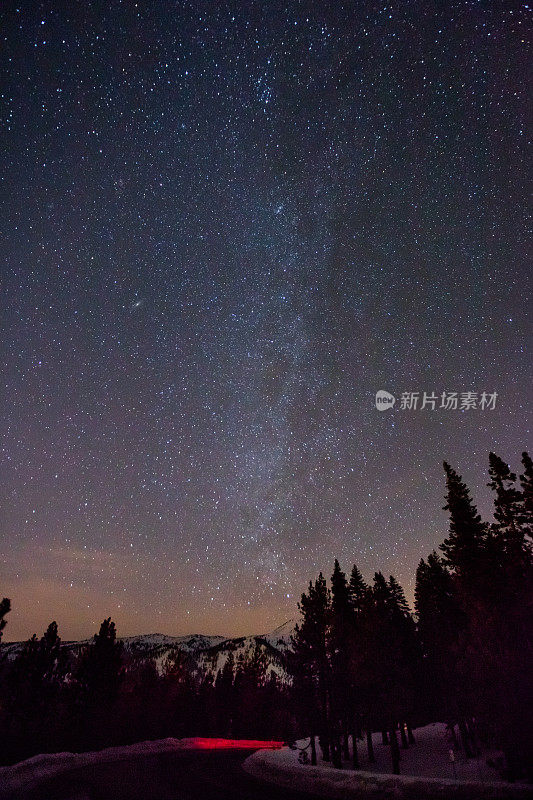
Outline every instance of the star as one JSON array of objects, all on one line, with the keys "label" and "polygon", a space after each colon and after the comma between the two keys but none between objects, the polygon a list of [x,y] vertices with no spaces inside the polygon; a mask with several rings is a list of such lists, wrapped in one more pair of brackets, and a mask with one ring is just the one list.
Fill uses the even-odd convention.
[{"label": "star", "polygon": [[[443,459],[464,474],[485,520],[492,515],[484,455],[495,449],[516,471],[528,438],[524,381],[531,374],[527,354],[526,168],[527,58],[523,42],[528,8],[495,8],[451,0],[435,9],[408,2],[377,10],[371,2],[280,4],[273,15],[259,0],[239,4],[232,14],[224,3],[130,4],[105,4],[82,26],[72,3],[58,0],[51,15],[32,2],[4,14],[2,114],[4,123],[2,295],[6,302],[5,391],[8,406],[2,446],[3,592],[17,610],[7,628],[10,638],[26,638],[58,616],[63,639],[91,636],[94,622],[112,615],[123,635],[159,629],[173,635],[199,631],[235,635],[270,629],[296,615],[296,599],[320,570],[329,576],[335,556],[348,571],[355,560],[367,580],[378,570],[396,575],[412,601],[416,565],[445,538]],[[497,392],[495,410],[421,409],[423,395]],[[417,393],[418,409],[377,411],[374,396],[383,386],[395,397]]]}]

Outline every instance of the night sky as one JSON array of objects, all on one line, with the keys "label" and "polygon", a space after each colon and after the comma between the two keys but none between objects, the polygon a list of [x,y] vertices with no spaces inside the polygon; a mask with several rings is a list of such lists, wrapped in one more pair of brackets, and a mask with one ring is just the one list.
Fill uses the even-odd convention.
[{"label": "night sky", "polygon": [[[486,470],[491,448],[518,470],[520,454],[528,445],[527,259],[526,77],[529,6],[510,2],[231,2],[29,2],[2,4],[2,250],[2,434],[0,595],[12,597],[6,640],[29,637],[57,618],[64,639],[91,635],[103,617],[112,614],[120,634],[201,632],[234,635],[263,632],[295,616],[300,593],[321,568],[329,577],[335,555],[347,571],[355,560],[368,579],[377,568],[396,575],[412,598],[415,565],[447,536],[442,459],[454,465],[468,482],[484,516],[491,512]],[[498,393],[495,409],[440,409],[442,391]],[[401,392],[436,393],[436,408],[401,409]],[[378,412],[373,398],[381,388],[396,395],[395,408]]]}]

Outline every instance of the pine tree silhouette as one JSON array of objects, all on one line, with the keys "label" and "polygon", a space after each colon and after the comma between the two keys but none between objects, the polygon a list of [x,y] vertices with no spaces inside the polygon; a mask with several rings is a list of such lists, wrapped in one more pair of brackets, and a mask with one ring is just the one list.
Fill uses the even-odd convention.
[{"label": "pine tree silhouette", "polygon": [[111,702],[116,699],[123,675],[122,662],[122,645],[116,639],[116,631],[115,624],[110,617],[102,622],[98,633],[94,635],[93,642],[87,649],[81,661],[78,674],[78,679],[87,692],[95,699],[104,702]]},{"label": "pine tree silhouette", "polygon": [[217,726],[220,735],[229,736],[233,735],[233,721],[235,714],[236,701],[234,687],[235,658],[231,651],[223,667],[218,672],[214,686],[214,693],[217,715]]},{"label": "pine tree silhouette", "polygon": [[484,557],[486,553],[485,547],[487,536],[487,527],[482,521],[476,507],[473,503],[468,488],[461,478],[448,464],[444,462],[447,492],[444,510],[448,510],[450,514],[450,533],[440,547],[445,557],[446,562],[455,574],[466,582],[478,580],[485,568]]},{"label": "pine tree silhouette", "polygon": [[310,581],[307,594],[303,593],[298,607],[302,616],[302,622],[297,624],[292,638],[293,652],[291,659],[297,690],[302,701],[307,693],[306,704],[313,706],[317,710],[308,716],[312,737],[318,733],[324,761],[330,761],[330,668],[327,644],[330,608],[330,593],[321,572],[314,583]]},{"label": "pine tree silhouette", "polygon": [[4,597],[0,603],[0,645],[2,638],[3,632],[7,624],[7,620],[5,618],[6,614],[11,610],[11,604],[10,599]]},{"label": "pine tree silhouette", "polygon": [[356,565],[354,564],[351,572],[349,584],[349,593],[350,603],[354,611],[358,613],[362,610],[364,603],[369,591],[369,587],[364,580],[361,573]]},{"label": "pine tree silhouette", "polygon": [[520,476],[520,482],[522,491],[523,505],[523,521],[528,527],[528,535],[530,539],[533,537],[533,461],[527,452],[522,452],[522,462],[524,471]]},{"label": "pine tree silhouette", "polygon": [[514,565],[516,569],[524,568],[531,561],[531,553],[528,538],[527,514],[525,510],[523,493],[516,488],[516,476],[505,462],[492,451],[489,455],[489,472],[490,480],[487,485],[495,492],[494,509],[494,516],[496,521],[492,526],[492,530],[507,562],[508,566]]},{"label": "pine tree silhouette", "polygon": [[338,560],[335,559],[333,573],[331,579],[331,623],[329,640],[332,684],[331,691],[332,721],[332,759],[334,766],[342,767],[342,761],[340,740],[341,732],[343,737],[344,757],[349,759],[349,745],[348,741],[349,713],[353,713],[350,707],[352,693],[348,668],[349,662],[349,643],[353,633],[353,621],[354,617],[349,588],[345,573],[341,570]]},{"label": "pine tree silhouette", "polygon": [[94,746],[104,746],[110,744],[117,734],[117,721],[114,715],[114,709],[124,675],[122,659],[122,644],[116,641],[116,631],[115,626],[110,617],[102,622],[98,633],[94,635],[92,642],[81,655],[76,673],[78,691],[77,700],[77,709],[80,743],[81,747]]},{"label": "pine tree silhouette", "polygon": [[453,725],[465,714],[466,701],[463,695],[464,680],[458,665],[467,634],[468,619],[461,607],[454,580],[443,559],[434,550],[428,557],[426,561],[422,559],[417,567],[415,591],[415,609],[417,617],[417,626],[424,667],[422,681],[424,699],[426,712],[432,718],[442,715],[448,724]]},{"label": "pine tree silhouette", "polygon": [[388,583],[391,597],[401,615],[409,618],[411,613],[403,589],[393,575],[390,575]]}]

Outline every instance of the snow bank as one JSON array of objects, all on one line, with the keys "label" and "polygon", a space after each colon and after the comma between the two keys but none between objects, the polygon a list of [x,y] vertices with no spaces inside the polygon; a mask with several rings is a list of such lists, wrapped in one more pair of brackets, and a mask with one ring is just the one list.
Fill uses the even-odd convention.
[{"label": "snow bank", "polygon": [[[386,800],[390,798],[396,800],[525,800],[533,797],[533,787],[522,784],[510,784],[497,779],[496,773],[487,766],[483,758],[464,761],[456,755],[455,767],[457,778],[453,778],[453,765],[449,759],[449,745],[444,724],[435,724],[414,731],[417,744],[401,752],[401,769],[404,774],[397,776],[391,774],[390,747],[381,745],[381,734],[374,734],[373,741],[377,764],[366,765],[366,744],[359,743],[359,756],[362,769],[354,771],[348,762],[342,770],[320,763],[316,767],[300,764],[298,760],[299,751],[286,748],[276,751],[257,751],[244,762],[244,769],[258,779],[269,781],[278,785],[307,791],[319,796],[344,800]],[[299,747],[305,747],[309,739],[298,743]]]},{"label": "snow bank", "polygon": [[40,754],[8,767],[0,767],[0,798],[9,797],[11,793],[30,789],[37,786],[43,781],[72,769],[95,764],[106,764],[138,757],[171,752],[190,747],[193,740],[168,738],[163,740],[147,741],[128,746],[112,747],[99,751],[80,753],[63,752],[50,754]]},{"label": "snow bank", "polygon": [[258,747],[281,748],[281,742],[272,742],[245,740],[215,739],[197,737],[182,739],[168,738],[163,740],[145,741],[131,745],[111,747],[103,750],[76,754],[68,752],[38,755],[10,767],[0,767],[0,799],[10,797],[13,793],[34,788],[44,781],[71,770],[92,765],[101,765],[137,759],[143,757],[174,752],[178,750],[233,749],[254,749]]}]

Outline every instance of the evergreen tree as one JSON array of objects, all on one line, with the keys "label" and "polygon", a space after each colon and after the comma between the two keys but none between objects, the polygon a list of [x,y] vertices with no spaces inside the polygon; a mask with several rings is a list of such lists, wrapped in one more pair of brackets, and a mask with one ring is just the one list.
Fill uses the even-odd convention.
[{"label": "evergreen tree", "polygon": [[331,579],[331,624],[329,641],[332,676],[331,702],[332,710],[332,759],[334,766],[341,767],[341,759],[340,736],[342,731],[344,746],[344,757],[349,759],[349,749],[348,740],[349,728],[353,729],[354,708],[350,706],[353,699],[351,690],[348,666],[349,662],[349,644],[353,631],[353,611],[348,584],[345,573],[341,570],[338,560],[335,559],[333,573]]},{"label": "evergreen tree", "polygon": [[532,691],[523,643],[531,640],[531,625],[528,610],[531,593],[531,555],[525,532],[524,515],[525,511],[524,494],[517,491],[514,476],[508,466],[494,454],[490,454],[490,486],[495,492],[495,522],[489,529],[482,523],[466,487],[457,474],[446,465],[448,491],[446,508],[450,511],[450,537],[440,546],[452,571],[453,583],[466,624],[458,633],[454,646],[459,728],[467,757],[475,750],[473,716],[477,718],[477,724],[497,739],[505,753],[510,775],[518,775],[527,759],[527,751],[531,737],[523,710]]},{"label": "evergreen tree", "polygon": [[380,728],[388,733],[392,763],[393,774],[400,774],[400,757],[396,733],[398,722],[403,716],[405,670],[402,655],[402,633],[399,626],[400,613],[394,598],[389,584],[381,572],[376,572],[374,578],[373,590],[375,647],[381,668],[376,673],[378,695],[380,699]]},{"label": "evergreen tree", "polygon": [[3,632],[7,624],[7,620],[5,618],[6,614],[11,610],[11,601],[7,598],[3,598],[0,602],[0,645],[2,638]]},{"label": "evergreen tree", "polygon": [[174,686],[183,685],[189,681],[190,675],[190,659],[186,653],[179,648],[175,648],[167,655],[163,663],[162,672],[164,680],[170,683]]},{"label": "evergreen tree", "polygon": [[7,676],[7,695],[4,702],[8,721],[9,736],[5,737],[5,751],[3,755],[7,760],[22,759],[30,754],[28,747],[39,747],[38,722],[38,693],[40,682],[39,677],[39,641],[37,635],[33,634],[31,638],[25,643],[13,662]]},{"label": "evergreen tree", "polygon": [[395,577],[391,575],[388,583],[392,601],[395,605],[398,611],[402,616],[409,617],[411,613],[407,602],[405,596],[404,590],[395,578]]},{"label": "evergreen tree", "polygon": [[104,746],[113,742],[116,735],[119,721],[114,713],[114,709],[119,693],[120,686],[124,677],[123,662],[123,649],[121,643],[117,642],[115,625],[109,617],[102,622],[98,633],[94,635],[92,643],[82,652],[76,672],[77,684],[79,691],[76,697],[77,703],[77,733],[81,747],[93,746]]},{"label": "evergreen tree", "polygon": [[43,682],[50,684],[57,678],[65,661],[62,657],[61,646],[61,640],[58,634],[58,624],[54,621],[49,624],[46,631],[40,641],[39,653],[41,665],[41,673]]},{"label": "evergreen tree", "polygon": [[373,595],[374,605],[381,614],[384,620],[385,619],[389,618],[393,608],[393,599],[390,587],[381,571],[379,571],[374,574]]},{"label": "evergreen tree", "polygon": [[228,657],[223,667],[219,670],[215,681],[214,688],[215,705],[217,716],[217,731],[218,735],[229,736],[233,735],[233,721],[236,703],[234,696],[234,680],[235,662],[233,652],[230,652]]},{"label": "evergreen tree", "polygon": [[258,687],[264,686],[267,680],[268,659],[264,649],[257,641],[251,653],[244,661],[242,667],[251,685]]},{"label": "evergreen tree", "polygon": [[116,631],[115,624],[110,617],[102,622],[98,633],[94,635],[92,644],[88,646],[82,657],[77,676],[78,680],[88,695],[101,702],[112,702],[116,699],[123,676],[122,659],[122,645],[116,639]]},{"label": "evergreen tree", "polygon": [[179,648],[175,648],[166,658],[163,667],[163,683],[166,701],[168,723],[173,736],[177,737],[186,735],[193,727],[195,719],[195,689],[192,671],[192,663],[189,655]]},{"label": "evergreen tree", "polygon": [[528,453],[523,451],[522,456],[522,462],[524,471],[520,476],[520,481],[522,492],[523,513],[522,520],[527,527],[528,536],[530,540],[533,536],[533,462]]},{"label": "evergreen tree", "polygon": [[505,462],[495,454],[491,452],[489,456],[489,473],[490,479],[488,486],[495,492],[494,509],[494,516],[496,521],[492,526],[492,530],[498,544],[503,559],[508,567],[519,569],[525,569],[531,560],[531,552],[527,536],[528,532],[523,495],[516,487],[516,476]]},{"label": "evergreen tree", "polygon": [[335,559],[333,573],[331,579],[331,605],[333,618],[336,623],[343,623],[351,617],[350,611],[351,611],[350,595],[347,581],[345,573],[341,570],[339,560]]},{"label": "evergreen tree", "polygon": [[330,761],[330,705],[329,698],[330,676],[330,666],[328,656],[327,642],[330,608],[330,596],[325,579],[321,572],[314,584],[310,581],[307,594],[303,593],[298,607],[303,620],[296,626],[292,639],[293,651],[291,662],[295,683],[300,699],[307,695],[306,706],[313,709],[312,713],[306,714],[311,736],[318,734],[324,760]]},{"label": "evergreen tree", "polygon": [[458,474],[444,461],[447,491],[445,510],[449,510],[450,518],[450,534],[440,547],[445,557],[447,564],[458,578],[463,581],[464,586],[475,583],[479,584],[481,576],[485,577],[485,565],[487,529],[471,499],[469,490]]},{"label": "evergreen tree", "polygon": [[[401,615],[393,597],[388,583],[381,572],[376,572],[372,589],[368,594],[357,624],[357,643],[354,647],[352,661],[352,670],[357,679],[357,685],[367,731],[367,740],[370,760],[374,759],[371,741],[372,730],[395,731],[399,720],[406,717],[404,707],[405,697],[406,663],[402,649],[404,636],[401,627]],[[394,772],[399,772],[399,752],[396,739],[392,735],[386,739],[391,745],[391,754]]]},{"label": "evergreen tree", "polygon": [[[415,624],[402,587],[392,574],[388,582],[392,607],[392,622],[399,644],[399,685],[400,701],[399,705],[400,715],[398,719],[402,744],[403,749],[409,748],[409,740],[407,736],[407,731],[412,719],[417,713],[420,705],[418,689],[421,667],[421,653]],[[411,744],[413,739],[411,731]]]},{"label": "evergreen tree", "polygon": [[465,715],[466,699],[464,695],[464,687],[468,685],[463,679],[459,667],[460,654],[464,651],[464,645],[467,629],[467,616],[461,608],[453,578],[444,561],[434,550],[428,557],[427,561],[421,560],[416,572],[415,603],[419,640],[421,645],[424,668],[422,681],[424,689],[422,693],[426,704],[425,711],[429,718],[436,718],[441,714],[450,725],[457,722],[459,718]]},{"label": "evergreen tree", "polygon": [[16,656],[10,678],[12,686],[16,686],[15,694],[17,693],[21,685],[25,685],[25,692],[19,692],[20,697],[17,697],[17,701],[28,700],[30,693],[33,695],[38,688],[41,682],[39,638],[34,633],[31,638],[26,641],[17,657]]},{"label": "evergreen tree", "polygon": [[363,578],[361,573],[356,565],[354,564],[351,572],[349,584],[349,594],[351,607],[357,615],[363,608],[365,600],[368,594],[369,588]]},{"label": "evergreen tree", "polygon": [[258,720],[262,720],[267,712],[261,707],[264,696],[263,690],[267,682],[267,659],[263,647],[257,642],[252,651],[241,654],[237,661],[233,692],[235,699],[236,711],[235,718],[236,734],[240,737],[253,738],[258,730]]},{"label": "evergreen tree", "polygon": [[66,665],[61,653],[57,625],[53,621],[39,641],[36,633],[25,643],[21,651],[12,664],[7,678],[8,696],[6,705],[11,733],[12,752],[19,758],[29,755],[36,750],[48,749],[58,742],[64,720],[59,700],[60,690],[65,677]]},{"label": "evergreen tree", "polygon": [[533,695],[533,678],[530,667],[531,655],[527,643],[533,641],[533,632],[531,618],[531,599],[533,592],[533,562],[531,546],[531,513],[528,508],[533,476],[530,459],[526,452],[522,457],[524,472],[520,479],[522,491],[516,488],[516,477],[502,459],[491,452],[489,459],[490,488],[495,492],[495,522],[492,527],[491,551],[497,558],[498,570],[479,608],[468,609],[471,620],[470,662],[472,671],[478,676],[477,707],[478,717],[499,742],[506,756],[509,776],[518,777],[525,768],[533,771],[530,755],[533,750],[533,737],[525,708],[529,708]]},{"label": "evergreen tree", "polygon": [[[348,705],[351,716],[352,746],[352,766],[357,769],[359,765],[359,760],[357,750],[357,739],[362,736],[363,722],[365,718],[365,699],[358,666],[360,661],[361,650],[364,646],[364,625],[365,609],[370,597],[370,590],[356,564],[354,564],[351,571],[348,587],[350,608],[351,608],[350,633],[348,640],[348,670],[350,701]],[[370,763],[375,762],[370,729],[367,723],[367,737],[368,755]]]}]

